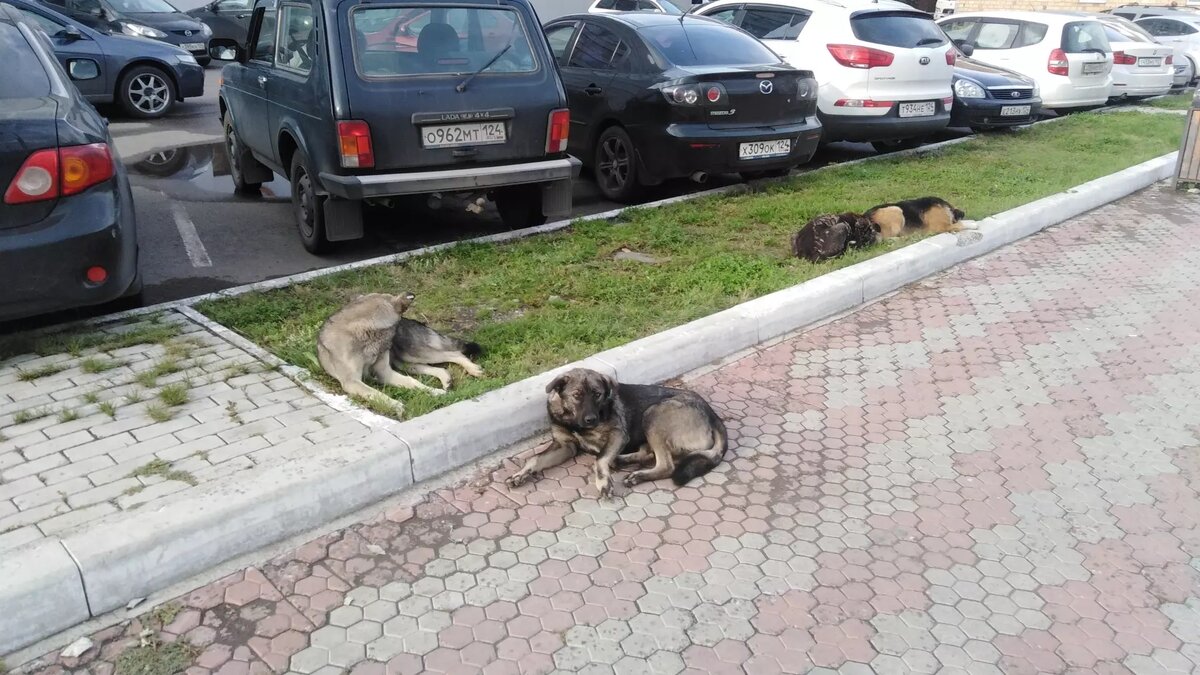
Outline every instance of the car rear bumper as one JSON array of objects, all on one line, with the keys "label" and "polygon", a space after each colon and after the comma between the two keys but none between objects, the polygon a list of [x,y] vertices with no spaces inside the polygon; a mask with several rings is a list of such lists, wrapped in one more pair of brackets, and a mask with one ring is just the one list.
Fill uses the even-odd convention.
[{"label": "car rear bumper", "polygon": [[832,141],[857,141],[866,142],[873,141],[896,140],[921,137],[935,133],[949,125],[951,114],[939,100],[936,104],[936,112],[933,116],[901,118],[898,113],[899,107],[895,105],[883,116],[820,114],[827,140]]},{"label": "car rear bumper", "polygon": [[[46,219],[32,226],[0,231],[0,286],[6,290],[0,296],[0,320],[10,320],[49,312],[110,302],[124,295],[137,276],[137,249],[135,223],[128,186],[119,189],[94,188],[80,195],[61,199]],[[102,266],[109,274],[103,284],[91,284],[85,280],[85,271],[92,266]]]},{"label": "car rear bumper", "polygon": [[[822,125],[815,115],[798,124],[761,127],[712,128],[704,124],[676,124],[667,126],[665,136],[661,126],[629,127],[638,150],[641,168],[649,182],[689,176],[699,171],[712,174],[763,171],[798,166],[809,161],[817,149],[822,133]],[[740,147],[744,143],[784,140],[791,140],[790,152],[786,155],[754,159],[740,159]]]},{"label": "car rear bumper", "polygon": [[177,82],[178,96],[182,99],[199,97],[203,95],[205,82],[205,72],[203,66],[190,64],[178,64],[174,69]]},{"label": "car rear bumper", "polygon": [[1175,78],[1173,68],[1166,72],[1158,72],[1152,73],[1118,70],[1114,69],[1111,96],[1150,96],[1164,94],[1168,92],[1172,86]]},{"label": "car rear bumper", "polygon": [[[990,128],[1026,125],[1036,121],[1042,106],[1040,98],[1019,100],[969,99],[956,99],[952,110],[950,126],[955,127]],[[1002,115],[1003,109],[1015,106],[1030,106],[1030,112],[1026,115]]]},{"label": "car rear bumper", "polygon": [[344,175],[321,172],[320,178],[323,188],[333,196],[350,200],[442,192],[457,192],[483,190],[518,185],[563,181],[568,183],[579,175],[581,164],[576,158],[568,156],[564,158],[498,166],[476,166],[444,170],[362,175]]},{"label": "car rear bumper", "polygon": [[1111,94],[1111,77],[1099,84],[1082,86],[1074,83],[1065,77],[1058,77],[1043,81],[1041,88],[1043,108],[1056,109],[1097,106],[1105,104]]}]

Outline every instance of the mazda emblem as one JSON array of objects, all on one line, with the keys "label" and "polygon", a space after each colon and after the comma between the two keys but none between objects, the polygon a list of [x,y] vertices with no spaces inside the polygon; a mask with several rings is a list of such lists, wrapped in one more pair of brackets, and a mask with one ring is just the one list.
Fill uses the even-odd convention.
[{"label": "mazda emblem", "polygon": [[1019,98],[1020,96],[1020,92],[1018,91],[1012,91],[1011,93],[1011,97],[1014,98]]},{"label": "mazda emblem", "polygon": [[184,33],[185,36],[190,36],[192,35],[192,31],[190,30],[185,30]]},{"label": "mazda emblem", "polygon": [[759,88],[761,93],[765,95],[773,93],[773,83],[768,80],[762,80],[759,84]]},{"label": "mazda emblem", "polygon": [[930,62],[930,58],[928,57],[921,57],[919,60],[920,65],[928,65]]}]

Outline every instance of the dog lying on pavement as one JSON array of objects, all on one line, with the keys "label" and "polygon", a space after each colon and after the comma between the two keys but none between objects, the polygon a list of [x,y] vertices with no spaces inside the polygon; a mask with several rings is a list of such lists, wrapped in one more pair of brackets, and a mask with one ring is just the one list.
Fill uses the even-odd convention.
[{"label": "dog lying on pavement", "polygon": [[624,480],[626,487],[671,476],[676,485],[682,485],[714,468],[727,451],[728,441],[725,425],[705,400],[694,392],[654,385],[619,384],[613,378],[595,371],[577,368],[560,375],[547,385],[547,407],[551,423],[552,442],[548,449],[530,458],[506,481],[510,487],[520,486],[545,469],[559,465],[581,452],[596,457],[593,469],[593,482],[603,497],[611,494],[613,465],[646,467],[629,473]]}]

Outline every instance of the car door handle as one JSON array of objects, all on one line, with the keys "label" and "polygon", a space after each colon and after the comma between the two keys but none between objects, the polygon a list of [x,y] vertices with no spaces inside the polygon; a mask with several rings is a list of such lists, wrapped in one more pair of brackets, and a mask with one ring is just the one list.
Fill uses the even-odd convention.
[{"label": "car door handle", "polygon": [[586,95],[593,96],[598,96],[603,94],[603,88],[595,85],[591,85],[583,89]]},{"label": "car door handle", "polygon": [[259,84],[259,85],[264,86],[267,82],[267,78],[264,76],[260,75],[256,77]]},{"label": "car door handle", "polygon": [[250,17],[251,15],[247,13],[248,14],[239,14],[234,18],[240,19],[244,19]]}]

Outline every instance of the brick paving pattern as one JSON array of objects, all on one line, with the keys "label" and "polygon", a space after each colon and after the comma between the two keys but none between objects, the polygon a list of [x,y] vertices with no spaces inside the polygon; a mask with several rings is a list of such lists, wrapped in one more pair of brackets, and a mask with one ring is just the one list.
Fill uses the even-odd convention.
[{"label": "brick paving pattern", "polygon": [[[322,445],[336,446],[347,437],[370,431],[345,413],[336,412],[283,375],[267,369],[251,355],[217,337],[178,313],[170,312],[79,334],[83,336],[152,335],[155,341],[116,348],[93,347],[43,356],[28,354],[0,361],[0,554],[49,536],[62,535],[106,517],[121,517],[149,503],[176,498],[186,490],[268,462],[283,461],[302,452],[319,451]],[[173,388],[187,400],[174,399],[162,393]],[[152,420],[151,411],[163,416]]]},{"label": "brick paving pattern", "polygon": [[662,480],[599,502],[587,480],[587,460],[555,469],[533,488],[508,489],[501,481],[513,464],[328,536],[180,598],[165,627],[142,619],[95,634],[96,647],[76,660],[49,655],[31,668],[49,675],[71,670],[110,675],[120,654],[148,636],[193,644],[196,656],[188,675],[259,673],[715,673],[1192,673],[1200,662],[1200,365],[1200,243],[1180,231],[1200,221],[1200,201],[1155,188],[892,296],[853,315],[761,350],[687,382],[709,397],[729,422],[733,450],[717,471],[681,489]]}]

